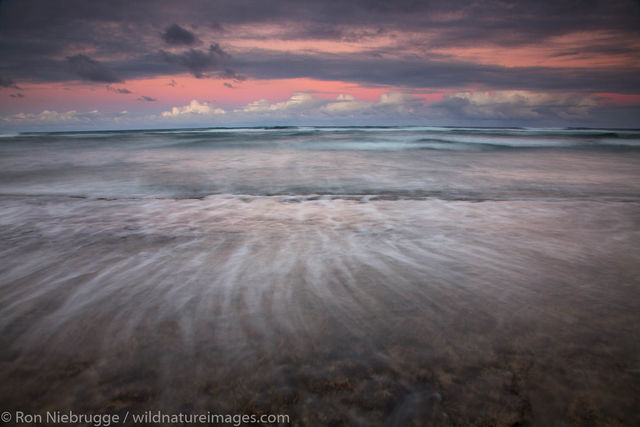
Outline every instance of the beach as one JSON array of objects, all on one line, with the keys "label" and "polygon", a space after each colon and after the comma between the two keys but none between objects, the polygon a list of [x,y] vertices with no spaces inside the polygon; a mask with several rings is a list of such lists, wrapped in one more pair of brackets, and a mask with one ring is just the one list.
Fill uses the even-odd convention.
[{"label": "beach", "polygon": [[145,413],[288,414],[292,425],[638,425],[640,362],[640,132],[620,130],[390,127],[266,128],[46,133],[21,134],[0,138],[0,397],[4,410],[40,413],[53,409],[99,414]]}]

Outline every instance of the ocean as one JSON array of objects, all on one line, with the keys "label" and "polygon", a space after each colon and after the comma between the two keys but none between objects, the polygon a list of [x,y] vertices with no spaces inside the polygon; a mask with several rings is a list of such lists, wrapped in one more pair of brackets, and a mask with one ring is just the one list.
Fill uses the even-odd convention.
[{"label": "ocean", "polygon": [[226,128],[0,134],[0,401],[2,410],[42,413],[53,410],[100,414],[161,412],[169,414],[288,414],[292,425],[640,425],[640,130],[410,127],[304,127]]}]

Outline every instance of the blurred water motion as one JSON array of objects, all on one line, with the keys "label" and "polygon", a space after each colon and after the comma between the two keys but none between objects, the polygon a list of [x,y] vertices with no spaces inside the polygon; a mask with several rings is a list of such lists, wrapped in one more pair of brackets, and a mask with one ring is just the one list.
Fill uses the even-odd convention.
[{"label": "blurred water motion", "polygon": [[632,131],[414,128],[281,128],[30,134],[0,138],[0,349],[0,396],[4,410],[41,411],[49,409],[113,413],[149,410],[234,413],[287,413],[296,425],[489,425],[638,424],[640,276],[640,136]]}]

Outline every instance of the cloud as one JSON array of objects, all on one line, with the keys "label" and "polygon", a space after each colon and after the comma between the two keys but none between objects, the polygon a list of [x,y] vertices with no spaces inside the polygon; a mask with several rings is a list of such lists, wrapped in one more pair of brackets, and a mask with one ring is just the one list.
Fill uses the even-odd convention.
[{"label": "cloud", "polygon": [[268,100],[264,99],[260,99],[250,103],[243,108],[234,110],[235,113],[242,112],[246,112],[250,113],[259,112],[265,112],[270,110],[271,105]]},{"label": "cloud", "polygon": [[409,94],[395,91],[381,94],[377,107],[382,108],[389,108],[399,113],[413,113],[416,107],[422,106],[422,101]]},{"label": "cloud", "polygon": [[247,78],[246,76],[238,74],[233,70],[229,68],[225,68],[223,71],[218,74],[218,77],[224,79],[231,79],[236,81],[237,82],[245,81]]},{"label": "cloud", "polygon": [[23,112],[4,116],[0,116],[0,125],[11,128],[26,130],[26,129],[39,130],[76,130],[101,128],[112,129],[119,124],[130,123],[131,119],[126,110],[119,112],[102,112],[96,109],[89,111],[67,110],[69,111],[58,111],[50,109],[46,109],[38,113],[25,113]]},{"label": "cloud", "polygon": [[272,104],[265,99],[261,99],[253,102],[240,109],[234,110],[237,112],[247,112],[251,113],[270,112],[296,111],[301,112],[310,110],[323,104],[322,100],[314,98],[310,93],[299,92],[293,94],[288,100]]},{"label": "cloud", "polygon": [[479,91],[477,92],[461,92],[455,93],[445,96],[445,99],[451,99],[455,98],[464,99],[476,105],[515,104],[529,106],[557,106],[572,105],[590,107],[597,105],[597,103],[592,96],[588,96],[570,93],[546,93],[527,91]]},{"label": "cloud", "polygon": [[[63,9],[49,1],[33,0],[29,2],[0,2],[0,30],[3,57],[0,74],[38,82],[70,80],[69,64],[60,58],[81,56],[85,59],[73,68],[74,74],[91,81],[103,81],[164,76],[187,70],[197,77],[248,78],[258,79],[300,77],[375,85],[460,89],[579,90],[639,93],[640,79],[638,70],[640,3],[626,0],[561,2],[548,0],[511,2],[502,0],[470,1],[459,0],[420,2],[413,0],[384,1],[380,0],[338,2],[334,0],[302,0],[294,2],[268,2],[253,0],[187,0],[183,3],[115,0],[107,5],[89,8],[81,0],[67,0]],[[508,67],[476,62],[468,54],[466,63],[438,52],[447,49],[477,49],[500,52],[499,47],[526,49],[544,43],[549,49],[547,57],[531,58],[531,63],[545,64],[544,59],[561,56],[618,55],[625,66],[600,61],[598,67]],[[249,45],[252,39],[269,41],[281,50],[282,40],[307,41],[311,49],[279,53],[258,50]],[[313,50],[313,40],[347,41],[358,44],[359,52],[332,55]],[[182,49],[193,47],[199,41],[188,28],[198,28],[198,38],[204,41],[216,40],[233,52],[233,59],[215,43],[214,48]],[[225,69],[232,69],[237,76],[229,77]]]},{"label": "cloud", "polygon": [[200,78],[205,77],[204,72],[219,68],[223,60],[229,58],[229,55],[221,49],[217,43],[212,43],[207,51],[192,49],[178,53],[173,53],[162,50],[161,55],[166,62],[170,64],[175,64],[188,69],[195,77]]},{"label": "cloud", "polygon": [[172,79],[167,85],[173,87],[174,87],[178,84],[177,83],[176,81]]},{"label": "cloud", "polygon": [[481,91],[477,92],[459,92],[445,95],[441,101],[431,104],[430,108],[447,110],[452,116],[473,119],[510,120],[538,120],[553,117],[567,119],[583,119],[589,117],[591,110],[598,106],[596,98],[591,95],[576,93],[550,93],[526,91],[498,91],[492,92]]},{"label": "cloud", "polygon": [[109,85],[106,86],[108,87],[106,87],[108,91],[120,94],[130,94],[133,93],[129,90],[125,88],[115,88]]},{"label": "cloud", "polygon": [[[220,37],[230,40],[247,36],[253,28],[260,36],[261,27],[270,26],[269,36],[276,43],[283,40],[325,40],[359,42],[382,36],[394,40],[389,49],[410,47],[429,55],[432,49],[452,48],[511,46],[528,46],[568,35],[600,32],[606,35],[599,46],[601,51],[614,52],[619,46],[627,45],[627,52],[620,52],[632,58],[639,53],[636,41],[639,35],[640,3],[628,0],[580,0],[569,2],[523,0],[518,2],[499,0],[475,1],[456,0],[423,2],[412,0],[357,0],[346,2],[327,0],[272,1],[250,0],[186,0],[179,3],[164,1],[155,2],[115,0],[99,7],[88,8],[83,0],[66,0],[63,8],[48,0],[33,0],[27,3],[18,1],[1,1],[0,22],[3,42],[3,61],[13,71],[8,74],[22,77],[27,65],[38,59],[52,60],[81,52],[90,52],[96,58],[123,58],[125,62],[166,45],[171,47],[192,46],[197,42],[196,36],[186,28],[197,28],[203,40]],[[582,51],[589,45],[577,43]],[[572,46],[561,51],[575,50]]]},{"label": "cloud", "polygon": [[76,110],[72,110],[65,112],[59,112],[51,110],[43,110],[40,114],[28,113],[20,113],[4,118],[4,121],[23,122],[29,122],[52,123],[65,122],[78,121],[80,117]]},{"label": "cloud", "polygon": [[26,96],[21,93],[16,93],[14,94],[10,94],[9,96],[13,98],[23,98]]},{"label": "cloud", "polygon": [[231,84],[227,82],[225,82],[222,84],[226,87],[230,88],[234,88],[235,87]]},{"label": "cloud", "polygon": [[20,89],[14,82],[13,80],[0,76],[0,87],[18,89]]},{"label": "cloud", "polygon": [[309,117],[320,116],[369,115],[396,113],[412,113],[417,109],[424,107],[423,101],[411,95],[398,92],[390,92],[382,94],[377,102],[371,102],[360,100],[349,94],[340,94],[334,99],[315,98],[312,93],[298,92],[285,101],[270,104],[265,98],[250,103],[244,107],[234,110],[235,113],[266,114],[272,116],[296,115]]},{"label": "cloud", "polygon": [[165,111],[161,113],[162,117],[170,118],[171,117],[189,116],[198,115],[217,115],[227,113],[222,109],[217,107],[211,106],[208,102],[201,103],[194,99],[188,105],[180,107],[174,107],[169,111]]},{"label": "cloud", "polygon": [[269,110],[272,111],[299,110],[309,108],[318,105],[319,100],[315,99],[311,94],[307,93],[294,93],[287,101],[281,102],[269,105]]},{"label": "cloud", "polygon": [[24,113],[0,116],[0,123],[5,127],[41,129],[66,129],[163,126],[169,123],[192,126],[206,126],[217,120],[227,126],[250,126],[270,124],[329,125],[376,125],[409,124],[472,126],[593,126],[594,119],[598,119],[601,126],[620,127],[628,123],[634,123],[640,113],[638,106],[624,107],[602,103],[600,97],[570,92],[501,91],[460,91],[447,94],[439,101],[427,103],[422,99],[407,93],[391,91],[383,94],[375,101],[359,99],[351,94],[341,94],[331,99],[305,92],[294,93],[288,99],[276,102],[260,99],[233,110],[226,110],[211,103],[193,100],[186,105],[173,107],[159,114],[151,114],[141,111],[130,113],[126,111],[106,113],[96,111],[80,112],[73,110],[62,112],[49,109],[36,114]]},{"label": "cloud", "polygon": [[196,43],[197,39],[193,33],[183,28],[176,24],[173,24],[165,29],[165,32],[161,36],[166,43],[170,45],[192,45]]},{"label": "cloud", "polygon": [[75,119],[77,115],[77,110],[71,110],[63,113],[59,113],[54,111],[45,110],[35,117],[38,119],[36,120],[48,122],[65,121],[69,121]]},{"label": "cloud", "polygon": [[249,121],[253,120],[276,119],[288,121],[298,118],[309,122],[325,120],[330,123],[344,121],[356,123],[393,123],[400,120],[418,123],[446,123],[453,122],[482,125],[489,123],[497,125],[511,125],[515,123],[537,123],[552,122],[583,123],[602,110],[595,96],[580,93],[566,92],[504,91],[461,91],[448,94],[439,101],[428,104],[422,99],[408,93],[393,91],[382,93],[377,101],[368,101],[357,98],[350,94],[341,94],[333,99],[319,98],[310,93],[303,92],[295,93],[287,100],[273,103],[265,99],[259,99],[233,111],[228,120],[243,119]]},{"label": "cloud", "polygon": [[280,79],[304,77],[326,81],[342,81],[353,82],[364,85],[392,85],[401,87],[462,89],[471,87],[500,90],[583,90],[608,92],[637,93],[640,86],[640,73],[632,68],[584,68],[527,66],[514,67],[449,60],[431,60],[414,57],[402,58],[378,58],[356,54],[340,54],[326,55],[301,53],[297,54],[262,51],[252,51],[250,55],[235,55],[235,68],[253,78],[272,79]]},{"label": "cloud", "polygon": [[381,94],[377,102],[369,102],[357,99],[351,95],[340,94],[336,99],[329,102],[323,107],[324,111],[335,113],[345,113],[366,112],[370,114],[409,113],[413,113],[418,110],[424,108],[424,102],[410,94],[396,91],[392,91]]},{"label": "cloud", "polygon": [[600,29],[637,29],[638,2],[619,0],[578,0],[571,2],[556,2],[552,0],[533,0],[507,1],[495,0],[477,1],[461,0],[439,1],[396,0],[392,2],[385,0],[354,0],[347,2],[332,0],[299,0],[295,2],[254,0],[185,0],[179,3],[164,0],[154,1],[141,0],[135,1],[114,0],[100,7],[86,7],[84,0],[66,0],[64,9],[48,0],[28,2],[4,2],[2,15],[6,15],[5,25],[12,30],[23,27],[31,30],[45,25],[54,27],[71,22],[129,22],[141,25],[155,23],[162,28],[173,22],[184,22],[214,29],[235,25],[274,22],[279,24],[288,23],[302,32],[306,26],[321,27],[323,31],[315,30],[316,38],[325,33],[327,37],[341,37],[341,31],[329,31],[347,25],[364,25],[376,29],[382,26],[386,29],[406,28],[410,30],[422,29],[435,26],[440,30],[451,27],[448,37],[464,23],[469,27],[464,36],[478,29],[507,33],[514,30],[516,35],[523,33],[534,35],[550,31],[556,32],[572,31],[577,28]]},{"label": "cloud", "polygon": [[107,66],[82,54],[77,54],[79,55],[68,56],[67,61],[72,71],[83,79],[91,81],[111,83],[120,82],[121,80],[115,73],[114,71]]},{"label": "cloud", "polygon": [[369,102],[358,100],[353,96],[351,95],[340,94],[336,99],[336,101],[328,103],[321,108],[325,111],[332,113],[348,112],[361,111],[366,110],[371,108],[373,104]]},{"label": "cloud", "polygon": [[[567,2],[548,0],[430,0],[354,0],[343,2],[332,0],[263,1],[259,0],[109,1],[87,7],[86,0],[65,0],[64,7],[50,0],[0,1],[0,87],[17,89],[12,77],[22,86],[82,79],[103,84],[159,77],[174,87],[182,74],[225,79],[233,87],[246,78],[258,80],[298,78],[320,81],[335,81],[408,92],[441,91],[460,94],[472,88],[477,93],[524,92],[554,95],[570,93],[587,97],[595,93],[640,94],[640,2],[631,0],[578,0]],[[493,117],[518,117],[542,122],[547,117],[595,116],[599,108],[586,105],[530,105],[523,101],[497,99],[491,105],[462,95],[448,97],[428,111],[438,117],[454,117],[484,120]],[[390,99],[371,102],[346,96],[342,99],[323,100],[279,110],[274,99],[251,107],[263,111],[243,114],[301,114],[306,110],[338,119],[341,115],[371,115],[403,111],[410,119],[425,109],[414,101],[392,103]],[[627,126],[635,126],[638,120],[629,112]],[[27,91],[30,100],[42,99]],[[17,109],[18,101],[6,107]],[[7,97],[18,90],[6,90]]]},{"label": "cloud", "polygon": [[138,97],[137,100],[140,101],[154,102],[158,100],[157,99],[152,97],[146,96],[143,95],[143,96]]}]

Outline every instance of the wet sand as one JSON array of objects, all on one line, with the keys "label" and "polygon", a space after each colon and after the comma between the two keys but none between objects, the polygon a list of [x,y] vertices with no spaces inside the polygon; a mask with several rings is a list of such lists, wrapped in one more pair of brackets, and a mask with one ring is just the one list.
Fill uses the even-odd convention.
[{"label": "wet sand", "polygon": [[58,197],[3,197],[0,225],[0,395],[3,410],[116,413],[148,411],[203,413],[289,414],[293,425],[546,425],[639,425],[640,412],[640,204],[620,201],[536,201],[348,200],[340,199],[292,200],[286,197],[220,196],[194,200],[95,200]]}]

